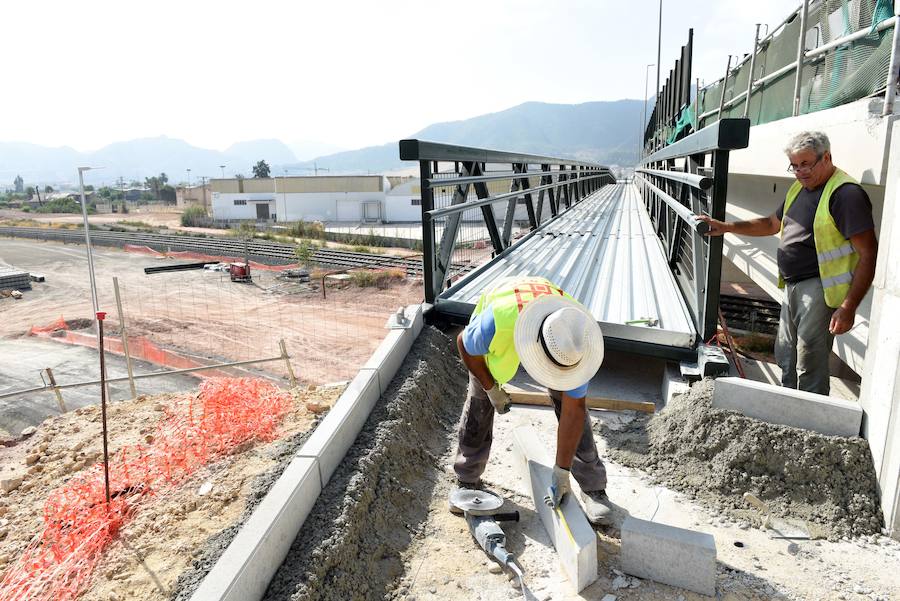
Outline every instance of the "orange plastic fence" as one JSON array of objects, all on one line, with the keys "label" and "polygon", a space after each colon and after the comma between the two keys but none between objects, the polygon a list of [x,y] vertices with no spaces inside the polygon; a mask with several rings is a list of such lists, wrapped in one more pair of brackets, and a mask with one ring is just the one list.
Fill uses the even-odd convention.
[{"label": "orange plastic fence", "polygon": [[109,460],[111,503],[106,503],[102,464],[97,464],[77,475],[66,484],[50,493],[44,505],[44,529],[6,571],[0,581],[0,601],[66,601],[75,599],[89,587],[92,576],[106,548],[129,518],[155,495],[182,482],[197,469],[248,442],[273,439],[276,427],[292,405],[290,396],[264,380],[244,378],[219,378],[202,382],[198,396],[181,396],[159,423],[152,444],[124,447]]},{"label": "orange plastic fence", "polygon": [[[148,254],[158,257],[166,257],[182,259],[190,259],[198,261],[216,261],[224,263],[236,262],[240,263],[244,263],[245,259],[242,257],[234,257],[210,255],[191,251],[171,251],[167,253],[162,253],[146,246],[129,245],[125,245],[124,249],[128,252],[134,252]],[[297,268],[300,264],[280,265],[267,265],[253,261],[249,261],[251,269],[267,271],[283,271],[289,269]]]},{"label": "orange plastic fence", "polygon": [[[142,360],[173,369],[184,369],[201,367],[205,364],[193,358],[180,355],[173,351],[162,348],[145,337],[137,336],[129,336],[129,349],[132,359]],[[60,317],[57,321],[45,326],[33,326],[29,331],[29,335],[45,338],[58,342],[97,348],[98,340],[95,335],[69,330],[64,319]],[[121,339],[106,335],[104,339],[104,349],[108,352],[124,355],[124,345]],[[194,372],[195,377],[229,377],[229,373],[219,370],[212,369],[201,372]]]},{"label": "orange plastic fence", "polygon": [[69,330],[68,326],[64,318],[60,315],[59,319],[45,326],[32,326],[29,331],[29,335],[48,334],[55,331],[64,330]]}]

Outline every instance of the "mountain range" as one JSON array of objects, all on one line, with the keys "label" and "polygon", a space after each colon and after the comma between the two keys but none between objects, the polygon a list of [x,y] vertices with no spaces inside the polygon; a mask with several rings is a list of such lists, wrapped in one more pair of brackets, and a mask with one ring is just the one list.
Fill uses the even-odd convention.
[{"label": "mountain range", "polygon": [[[237,173],[250,177],[252,165],[263,158],[272,168],[272,175],[310,173],[313,168],[328,169],[329,174],[381,172],[414,166],[399,160],[397,140],[402,137],[469,146],[573,158],[607,164],[632,165],[636,157],[638,132],[643,102],[637,99],[607,102],[591,102],[573,105],[527,102],[505,110],[464,120],[433,124],[414,134],[401,136],[387,144],[317,156],[312,160],[300,161],[289,146],[276,138],[237,142],[224,151],[199,148],[181,140],[163,136],[116,142],[93,152],[80,152],[68,147],[52,148],[19,142],[0,142],[0,189],[10,188],[16,175],[22,175],[27,185],[73,182],[77,165],[102,165],[104,170],[86,172],[86,182],[112,184],[120,175],[127,180],[139,180],[165,171],[171,182],[187,181],[189,167],[191,183],[198,182],[201,177],[221,177],[223,172],[230,177]],[[328,145],[306,143],[305,148],[335,148]]]}]

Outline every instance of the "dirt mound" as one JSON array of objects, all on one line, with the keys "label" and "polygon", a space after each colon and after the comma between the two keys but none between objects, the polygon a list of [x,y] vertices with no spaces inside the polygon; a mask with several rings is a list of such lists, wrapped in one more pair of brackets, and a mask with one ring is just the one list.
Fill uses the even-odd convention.
[{"label": "dirt mound", "polygon": [[403,571],[401,554],[427,516],[429,501],[441,468],[441,457],[446,453],[451,431],[458,419],[467,381],[451,340],[434,328],[425,328],[388,389],[380,400],[360,435],[322,493],[283,563],[270,584],[265,598],[269,600],[338,601],[381,598]]},{"label": "dirt mound", "polygon": [[822,528],[822,534],[830,539],[878,533],[884,523],[877,499],[877,481],[868,445],[862,438],[830,437],[802,429],[770,424],[729,411],[711,408],[711,400],[714,384],[711,380],[696,383],[689,392],[675,398],[665,410],[653,417],[638,418],[621,431],[613,431],[600,424],[594,426],[608,442],[610,456],[616,461],[645,470],[657,480],[739,520],[760,524],[760,516],[741,499],[744,492],[751,492],[767,503],[775,516],[805,520]]},{"label": "dirt mound", "polygon": [[78,318],[74,319],[66,320],[65,322],[69,330],[82,330],[89,329],[93,327],[94,321],[90,319],[84,318]]}]

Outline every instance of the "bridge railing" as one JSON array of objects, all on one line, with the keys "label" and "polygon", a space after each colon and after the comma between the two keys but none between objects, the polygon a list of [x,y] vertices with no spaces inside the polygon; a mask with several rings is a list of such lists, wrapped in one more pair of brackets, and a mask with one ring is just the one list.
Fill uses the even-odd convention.
[{"label": "bridge railing", "polygon": [[420,162],[421,208],[423,232],[423,271],[426,303],[433,303],[439,294],[457,278],[512,246],[517,240],[570,208],[607,183],[615,183],[615,178],[606,166],[564,158],[514,153],[444,144],[411,139],[399,141],[400,159]]},{"label": "bridge railing", "polygon": [[723,119],[644,158],[640,167],[635,171],[635,183],[640,186],[644,202],[661,242],[670,267],[692,314],[697,331],[705,342],[716,333],[718,313],[723,240],[721,236],[711,237],[705,235],[709,227],[696,216],[705,215],[724,221],[727,190],[729,151],[747,147],[749,142],[749,119]]}]

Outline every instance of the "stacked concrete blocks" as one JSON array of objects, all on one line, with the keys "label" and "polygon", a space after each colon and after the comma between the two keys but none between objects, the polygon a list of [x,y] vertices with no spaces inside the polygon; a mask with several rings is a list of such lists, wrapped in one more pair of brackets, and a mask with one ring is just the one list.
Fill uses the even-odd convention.
[{"label": "stacked concrete blocks", "polygon": [[841,399],[733,377],[724,377],[716,380],[712,403],[713,407],[736,411],[744,415],[767,422],[811,430],[829,436],[851,437],[859,435],[863,413],[859,404]]},{"label": "stacked concrete blocks", "polygon": [[597,580],[597,542],[596,535],[573,494],[568,494],[558,510],[551,509],[542,500],[551,483],[553,462],[532,427],[524,426],[514,429],[514,456],[522,478],[529,486],[535,508],[558,554],[564,572],[579,592]]},{"label": "stacked concrete blocks", "polygon": [[716,558],[715,542],[712,535],[639,519],[629,516],[624,521],[621,528],[621,545],[620,562],[623,571],[632,575],[711,596],[715,596]]},{"label": "stacked concrete blocks", "polygon": [[423,327],[421,306],[415,305],[406,308],[407,328],[390,330],[371,358],[356,376],[259,505],[192,596],[190,601],[251,601],[261,599],[273,575],[283,561],[290,547],[321,492],[355,440],[376,403],[393,378]]}]

